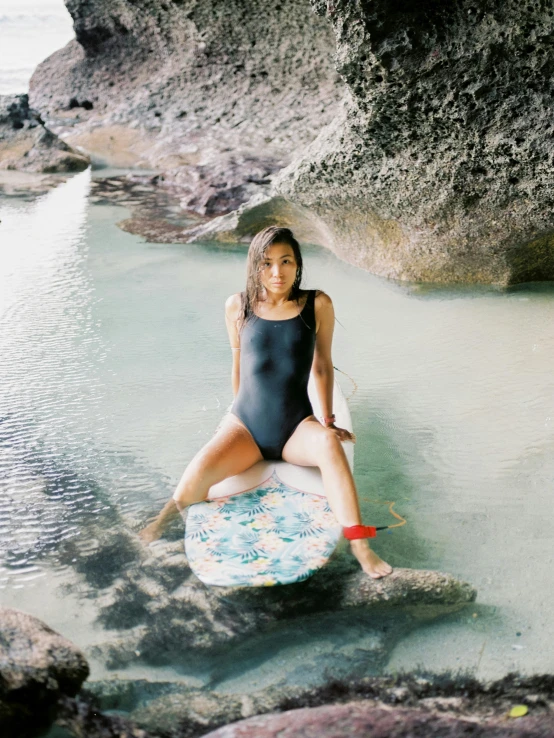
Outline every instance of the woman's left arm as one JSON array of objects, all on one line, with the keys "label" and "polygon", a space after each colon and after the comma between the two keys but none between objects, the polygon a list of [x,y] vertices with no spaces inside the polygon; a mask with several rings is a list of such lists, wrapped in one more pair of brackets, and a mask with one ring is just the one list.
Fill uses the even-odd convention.
[{"label": "woman's left arm", "polygon": [[[316,328],[316,339],[312,371],[323,417],[330,417],[333,413],[333,397],[334,371],[331,350],[335,319],[334,308],[330,297],[321,291],[316,297],[315,302]],[[328,427],[333,428],[341,440],[354,440],[354,436],[348,430],[336,427],[334,423],[323,423]]]}]

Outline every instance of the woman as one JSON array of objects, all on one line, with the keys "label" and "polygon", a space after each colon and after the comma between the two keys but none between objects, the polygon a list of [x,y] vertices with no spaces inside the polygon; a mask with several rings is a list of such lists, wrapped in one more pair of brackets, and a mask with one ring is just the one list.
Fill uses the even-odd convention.
[{"label": "woman", "polygon": [[[354,434],[335,425],[332,407],[334,377],[331,348],[335,317],[331,299],[321,291],[301,290],[302,260],[299,245],[289,229],[271,226],[258,233],[251,242],[248,254],[246,292],[229,296],[225,306],[226,324],[233,354],[232,385],[235,401],[214,436],[195,456],[185,470],[171,500],[157,518],[139,534],[147,542],[159,537],[168,519],[189,505],[206,499],[210,487],[228,477],[244,471],[261,459],[282,459],[293,464],[319,467],[328,501],[351,544],[352,551],[366,573],[375,580],[391,573],[392,568],[370,549],[366,541],[371,530],[362,525],[355,484],[341,441],[355,441]],[[306,389],[311,370],[323,413],[321,421],[314,416]]]}]

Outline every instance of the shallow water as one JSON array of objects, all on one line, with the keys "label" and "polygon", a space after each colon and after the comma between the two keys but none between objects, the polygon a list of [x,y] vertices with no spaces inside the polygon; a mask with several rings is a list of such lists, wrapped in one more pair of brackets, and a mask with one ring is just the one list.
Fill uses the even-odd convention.
[{"label": "shallow water", "polygon": [[[85,649],[107,637],[97,622],[89,585],[79,590],[79,563],[93,544],[85,535],[92,525],[134,527],[168,500],[188,460],[213,432],[231,398],[229,349],[223,319],[224,298],[243,287],[246,247],[147,244],[114,225],[130,215],[123,207],[89,203],[90,172],[84,172],[38,200],[0,199],[0,601],[38,615]],[[552,285],[530,285],[507,291],[479,288],[410,288],[382,280],[340,261],[322,248],[305,248],[305,286],[323,288],[333,296],[338,322],[335,333],[334,364],[350,376],[337,375],[349,395],[356,437],[355,474],[367,523],[393,524],[384,501],[393,501],[408,524],[380,537],[374,547],[395,566],[444,570],[472,583],[478,589],[478,603],[458,614],[418,629],[398,644],[386,668],[466,669],[482,678],[495,678],[515,669],[526,673],[552,672],[553,600],[552,573],[554,546],[551,532],[554,424],[554,290]],[[218,688],[231,690],[263,685],[283,675],[304,680],[307,655],[301,643],[270,642],[241,663],[222,668]],[[321,637],[321,664],[338,643],[355,651],[365,647],[360,619],[342,620]],[[138,665],[118,674],[173,679],[177,671]],[[94,678],[106,673],[103,664],[91,657]],[[102,565],[99,561],[95,587],[102,589]],[[202,683],[202,674],[190,674],[189,683]]]}]

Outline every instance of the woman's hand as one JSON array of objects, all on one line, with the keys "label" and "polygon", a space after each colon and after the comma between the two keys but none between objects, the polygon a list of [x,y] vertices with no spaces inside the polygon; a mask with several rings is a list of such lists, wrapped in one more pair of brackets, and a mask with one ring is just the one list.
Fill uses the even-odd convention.
[{"label": "woman's hand", "polygon": [[346,429],[338,427],[333,423],[325,425],[326,428],[332,429],[341,441],[350,441],[355,444],[356,438],[355,434],[351,432]]}]

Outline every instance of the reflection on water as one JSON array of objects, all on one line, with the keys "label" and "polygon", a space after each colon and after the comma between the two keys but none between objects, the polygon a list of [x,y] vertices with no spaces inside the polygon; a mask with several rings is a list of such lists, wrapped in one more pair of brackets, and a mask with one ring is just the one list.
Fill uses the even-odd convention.
[{"label": "reflection on water", "polygon": [[[110,639],[96,621],[96,605],[90,595],[115,583],[138,560],[134,540],[126,534],[168,499],[188,460],[212,433],[231,398],[229,352],[223,318],[224,299],[244,285],[245,247],[219,248],[215,245],[152,245],[115,227],[128,214],[121,206],[89,203],[89,176],[87,171],[34,202],[0,199],[0,594],[3,603],[31,611],[87,649],[96,675],[102,674],[106,658],[95,660],[92,646]],[[409,524],[379,538],[375,548],[394,565],[448,571],[474,584],[480,593],[475,607],[413,633],[398,644],[386,668],[468,668],[481,677],[497,677],[512,669],[542,673],[553,669],[551,650],[541,646],[551,638],[553,538],[547,523],[552,513],[553,429],[554,291],[550,285],[527,286],[507,291],[465,288],[414,289],[389,283],[347,265],[319,248],[305,248],[306,286],[323,288],[333,296],[338,316],[333,360],[358,386],[350,402],[357,438],[355,472],[367,523],[391,523],[386,502],[393,500]],[[220,686],[253,683],[297,670],[306,657],[296,645],[273,647],[240,667],[221,666]],[[173,564],[151,588],[180,586],[180,526],[171,532]],[[109,628],[137,628],[140,592],[136,592],[137,611],[110,610]],[[111,663],[128,674],[152,677],[154,671],[132,655],[125,663]],[[359,621],[328,639],[363,647]],[[155,674],[176,675],[167,657]],[[114,533],[109,547],[99,544],[106,531]],[[338,375],[347,395],[352,389],[349,378]]]}]

